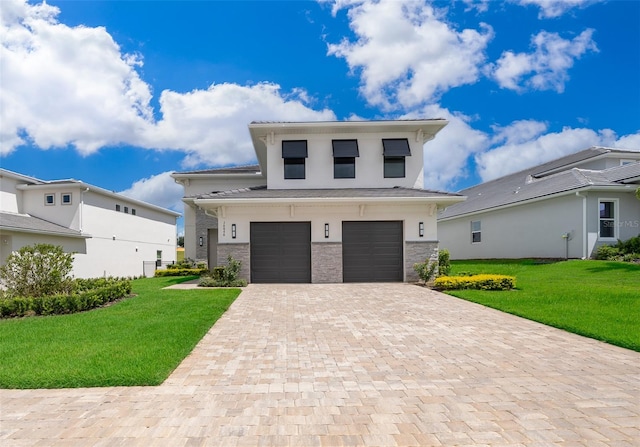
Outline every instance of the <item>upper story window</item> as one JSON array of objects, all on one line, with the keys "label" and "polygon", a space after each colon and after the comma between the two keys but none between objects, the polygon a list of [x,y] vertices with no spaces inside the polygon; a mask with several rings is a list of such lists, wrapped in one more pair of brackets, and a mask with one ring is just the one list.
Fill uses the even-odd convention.
[{"label": "upper story window", "polygon": [[474,243],[480,243],[481,241],[481,221],[472,221],[471,224],[471,242]]},{"label": "upper story window", "polygon": [[55,205],[55,194],[45,194],[44,198],[46,207],[47,206],[50,206]]},{"label": "upper story window", "polygon": [[134,215],[136,215],[136,209],[132,208],[131,210],[131,214]]},{"label": "upper story window", "polygon": [[621,159],[620,161],[620,165],[622,166],[632,164],[638,162],[638,160],[628,159]]},{"label": "upper story window", "polygon": [[408,139],[383,139],[384,173],[385,178],[405,178],[405,157],[411,156]]},{"label": "upper story window", "polygon": [[61,201],[62,205],[71,205],[72,203],[72,194],[70,193],[63,193],[61,196]]},{"label": "upper story window", "polygon": [[129,213],[129,209],[126,205],[124,208],[124,213],[128,213],[127,214]]},{"label": "upper story window", "polygon": [[355,178],[355,158],[360,156],[359,155],[357,140],[354,139],[350,140],[332,140],[334,163],[334,178]]},{"label": "upper story window", "polygon": [[282,142],[282,157],[284,160],[284,179],[305,179],[305,160],[308,156],[307,145],[307,140],[288,140]]},{"label": "upper story window", "polygon": [[617,239],[617,217],[616,219],[618,202],[616,199],[599,199],[599,230],[598,235],[600,239]]},{"label": "upper story window", "polygon": [[121,206],[118,204],[115,205],[115,210],[118,212],[122,211],[121,210]]}]

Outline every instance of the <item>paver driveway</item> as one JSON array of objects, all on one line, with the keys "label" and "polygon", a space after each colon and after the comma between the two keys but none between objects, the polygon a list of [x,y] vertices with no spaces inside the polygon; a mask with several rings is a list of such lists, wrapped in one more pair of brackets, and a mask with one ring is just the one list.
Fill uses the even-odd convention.
[{"label": "paver driveway", "polygon": [[61,445],[70,446],[105,445],[142,446],[257,445],[392,445],[628,446],[637,445],[640,438],[640,354],[560,331],[412,285],[404,284],[340,284],[332,285],[250,285],[189,356],[161,387],[148,387],[59,390],[0,390],[0,445]]}]

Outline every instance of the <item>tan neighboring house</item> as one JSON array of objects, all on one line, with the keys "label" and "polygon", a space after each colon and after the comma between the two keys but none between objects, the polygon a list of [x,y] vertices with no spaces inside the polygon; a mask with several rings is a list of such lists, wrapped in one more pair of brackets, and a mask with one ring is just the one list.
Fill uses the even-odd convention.
[{"label": "tan neighboring house", "polygon": [[440,119],[393,121],[295,122],[253,122],[248,126],[259,164],[250,166],[175,173],[171,176],[184,187],[185,256],[197,260],[206,260],[211,265],[225,264],[228,254],[242,262],[241,276],[252,282],[299,282],[306,283],[396,281],[412,281],[417,279],[412,264],[437,257],[438,245],[437,215],[440,210],[464,200],[463,195],[423,189],[424,147],[448,122]]},{"label": "tan neighboring house", "polygon": [[152,274],[155,263],[175,263],[176,253],[176,220],[179,213],[143,202],[76,180],[44,181],[0,168],[0,263],[4,264],[10,253],[23,247],[37,243],[45,243],[62,246],[65,251],[75,253],[73,275],[82,278],[109,276],[140,276],[144,274],[144,261],[152,264],[146,274]]},{"label": "tan neighboring house", "polygon": [[615,244],[618,239],[625,240],[640,234],[640,202],[634,195],[640,183],[640,151],[598,147],[588,149],[463,190],[458,192],[468,197],[466,201],[452,206],[440,213],[438,223],[441,247],[449,249],[452,259],[529,258],[591,258],[601,244]]}]

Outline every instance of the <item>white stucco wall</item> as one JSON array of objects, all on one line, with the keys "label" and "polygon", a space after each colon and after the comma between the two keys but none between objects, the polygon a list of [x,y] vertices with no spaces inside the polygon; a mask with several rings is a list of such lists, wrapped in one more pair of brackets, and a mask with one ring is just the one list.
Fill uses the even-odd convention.
[{"label": "white stucco wall", "polygon": [[[228,206],[225,210],[225,217],[219,217],[218,234],[220,243],[250,243],[250,222],[311,222],[311,234],[312,242],[342,242],[342,221],[375,221],[379,220],[394,221],[404,221],[404,237],[406,241],[436,241],[438,236],[435,214],[430,216],[425,205],[385,205],[365,205],[362,211],[359,205],[336,205],[332,206],[318,205],[297,205],[292,207],[287,205],[257,206]],[[418,232],[419,222],[424,222],[424,236],[420,238]],[[325,223],[329,223],[329,238],[325,238]],[[236,224],[236,239],[232,238],[231,227]]]},{"label": "white stucco wall", "polygon": [[[582,199],[572,194],[554,199],[546,200],[484,213],[438,222],[438,232],[440,240],[440,248],[449,249],[452,259],[533,258],[564,258],[566,254],[566,240],[561,236],[567,233],[571,235],[569,242],[569,258],[581,258],[583,237],[582,218]],[[481,243],[471,243],[471,221],[481,221]]]},{"label": "white stucco wall", "polygon": [[22,213],[20,206],[22,199],[22,192],[16,189],[17,184],[20,183],[17,180],[7,176],[0,175],[0,211],[14,213]]},{"label": "white stucco wall", "polygon": [[[416,188],[423,188],[423,142],[415,140],[415,133],[400,132],[392,133],[385,132],[358,135],[350,134],[321,134],[305,135],[293,134],[277,135],[274,139],[273,144],[267,141],[267,165],[268,173],[267,184],[269,189],[353,188],[383,188],[397,186]],[[356,176],[352,179],[334,179],[334,172],[332,144],[332,139],[354,139],[358,140],[359,155],[355,161]],[[405,158],[405,178],[384,178],[383,138],[408,138],[411,156]],[[305,164],[305,179],[284,179],[284,161],[282,157],[282,140],[300,140],[307,139],[308,155]]]}]

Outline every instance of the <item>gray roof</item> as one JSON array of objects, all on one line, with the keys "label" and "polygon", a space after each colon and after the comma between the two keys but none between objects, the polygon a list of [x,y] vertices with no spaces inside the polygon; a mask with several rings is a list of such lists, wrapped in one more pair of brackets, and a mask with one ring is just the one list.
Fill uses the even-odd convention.
[{"label": "gray roof", "polygon": [[[588,187],[620,187],[627,183],[637,182],[640,177],[640,162],[611,168],[603,170],[592,170],[576,168],[571,168],[551,174],[543,175],[550,171],[558,169],[562,166],[571,165],[611,151],[605,148],[591,148],[548,163],[509,175],[460,191],[459,193],[467,196],[467,201],[449,206],[438,218],[444,219],[477,212],[570,191]],[[615,150],[615,152],[626,153],[630,151]]]},{"label": "gray roof", "polygon": [[184,174],[188,175],[193,174],[245,174],[243,173],[251,174],[260,173],[260,166],[256,164],[256,165],[239,166],[235,166],[203,170],[186,171],[176,172],[173,174]]},{"label": "gray roof", "polygon": [[331,189],[269,189],[265,186],[254,187],[228,191],[211,193],[198,196],[198,199],[215,199],[219,200],[232,199],[296,199],[319,198],[333,199],[338,198],[377,198],[381,199],[392,198],[455,198],[462,197],[460,194],[429,190],[399,187],[389,188],[353,188]]},{"label": "gray roof", "polygon": [[34,233],[41,234],[56,235],[72,237],[85,238],[90,236],[84,235],[80,232],[39,218],[26,214],[20,214],[0,212],[0,229],[10,231]]}]

